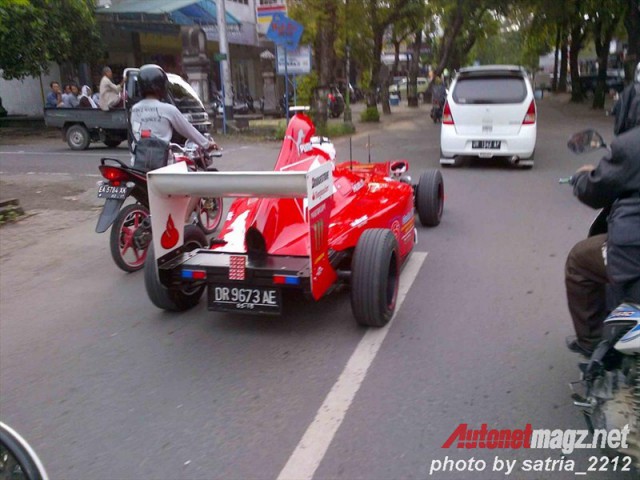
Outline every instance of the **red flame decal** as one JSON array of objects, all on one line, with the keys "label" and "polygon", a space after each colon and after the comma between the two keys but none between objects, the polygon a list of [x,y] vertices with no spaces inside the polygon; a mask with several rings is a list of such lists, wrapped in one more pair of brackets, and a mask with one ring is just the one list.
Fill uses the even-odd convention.
[{"label": "red flame decal", "polygon": [[173,221],[171,215],[169,215],[166,226],[166,230],[164,232],[161,237],[161,246],[165,249],[170,249],[176,245],[179,239],[179,233],[175,226]]}]

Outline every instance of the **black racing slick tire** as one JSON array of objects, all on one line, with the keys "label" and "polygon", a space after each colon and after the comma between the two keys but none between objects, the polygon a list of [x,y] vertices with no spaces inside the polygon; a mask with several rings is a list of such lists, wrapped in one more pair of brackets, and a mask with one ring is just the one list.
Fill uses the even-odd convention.
[{"label": "black racing slick tire", "polygon": [[[177,312],[191,309],[197,305],[205,289],[205,285],[195,285],[185,284],[167,287],[160,282],[158,268],[153,249],[153,245],[150,245],[148,251],[145,263],[144,279],[146,291],[151,302],[157,307],[164,310]],[[200,228],[194,225],[186,225],[184,232],[184,242],[183,251],[186,252],[201,248],[207,248],[208,244],[206,237]]]},{"label": "black racing slick tire", "polygon": [[370,229],[363,232],[359,239],[355,249],[352,261],[351,284],[351,301],[352,311],[356,320],[361,326],[383,327],[390,321],[395,310],[398,292],[400,265],[399,251],[397,241],[391,230],[387,229]]},{"label": "black racing slick tire", "polygon": [[73,150],[83,150],[87,149],[90,143],[90,136],[89,132],[86,127],[80,124],[75,124],[68,128],[66,132],[66,139],[69,147]]},{"label": "black racing slick tire", "polygon": [[430,227],[436,226],[440,223],[443,212],[444,202],[444,189],[442,176],[439,170],[431,169],[422,173],[419,180],[416,191],[416,207],[420,221],[423,226]]}]

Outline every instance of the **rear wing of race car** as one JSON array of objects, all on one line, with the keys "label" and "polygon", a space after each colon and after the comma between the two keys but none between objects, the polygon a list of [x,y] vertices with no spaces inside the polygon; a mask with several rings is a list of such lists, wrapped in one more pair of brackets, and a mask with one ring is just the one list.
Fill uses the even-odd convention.
[{"label": "rear wing of race car", "polygon": [[336,279],[336,274],[329,262],[328,249],[328,231],[330,208],[328,201],[333,193],[332,162],[323,163],[307,171],[190,172],[184,162],[180,162],[147,173],[155,261],[169,259],[172,253],[183,245],[183,224],[187,216],[193,197],[209,197],[306,198],[308,210],[311,294],[317,299],[321,297]]}]

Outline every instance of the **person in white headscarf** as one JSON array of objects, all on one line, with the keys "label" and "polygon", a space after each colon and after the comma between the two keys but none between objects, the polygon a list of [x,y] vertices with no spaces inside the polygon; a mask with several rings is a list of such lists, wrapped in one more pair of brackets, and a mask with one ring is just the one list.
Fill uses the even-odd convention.
[{"label": "person in white headscarf", "polygon": [[97,104],[94,101],[91,96],[91,89],[88,85],[84,85],[81,90],[81,94],[79,97],[79,107],[84,108],[98,108]]}]

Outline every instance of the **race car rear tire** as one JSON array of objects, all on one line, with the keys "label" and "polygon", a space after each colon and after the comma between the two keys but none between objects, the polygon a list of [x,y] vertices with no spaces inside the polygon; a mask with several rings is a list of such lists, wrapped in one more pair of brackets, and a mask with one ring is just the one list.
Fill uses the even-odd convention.
[{"label": "race car rear tire", "polygon": [[[148,296],[152,303],[158,308],[169,311],[184,311],[192,308],[198,304],[206,285],[200,285],[195,287],[185,284],[180,287],[175,286],[167,287],[160,282],[157,264],[154,253],[153,245],[150,245],[147,253],[144,276],[145,286]],[[186,252],[201,248],[206,248],[208,244],[206,237],[200,228],[194,225],[186,225],[184,232],[184,242],[183,251]]]},{"label": "race car rear tire", "polygon": [[382,327],[388,323],[392,317],[396,307],[399,280],[400,262],[397,240],[390,229],[370,229],[363,232],[359,239],[355,249],[352,261],[351,282],[351,304],[353,313],[358,323],[365,326]]},{"label": "race car rear tire", "polygon": [[442,176],[439,170],[435,169],[430,169],[421,174],[416,191],[416,207],[420,221],[423,226],[431,227],[436,226],[440,223],[443,212],[444,202],[444,189]]}]

